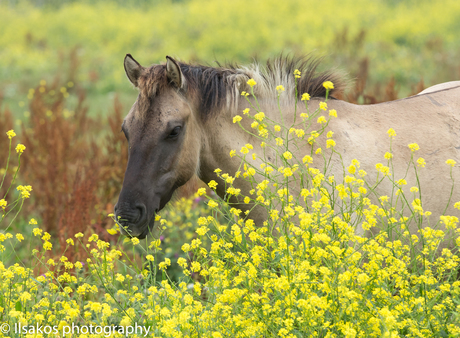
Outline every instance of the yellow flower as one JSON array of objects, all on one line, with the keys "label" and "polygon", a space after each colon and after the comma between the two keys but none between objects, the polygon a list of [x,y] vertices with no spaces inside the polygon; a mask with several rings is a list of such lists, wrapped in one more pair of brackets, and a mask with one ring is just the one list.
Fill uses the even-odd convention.
[{"label": "yellow flower", "polygon": [[236,151],[235,150],[231,150],[229,154],[231,156],[229,157],[234,157],[236,155]]},{"label": "yellow flower", "polygon": [[255,80],[251,78],[251,79],[247,81],[247,84],[252,87],[256,85],[256,81]]},{"label": "yellow flower", "polygon": [[326,88],[328,90],[334,89],[334,86],[332,82],[330,81],[325,81],[323,84],[324,88]]},{"label": "yellow flower", "polygon": [[197,191],[197,195],[200,196],[201,196],[206,194],[206,189],[204,188],[199,188]]},{"label": "yellow flower", "polygon": [[287,151],[283,153],[283,157],[287,160],[290,160],[292,157],[292,153],[291,153],[288,151]]},{"label": "yellow flower", "polygon": [[46,241],[45,241],[43,245],[43,248],[46,250],[51,250],[52,248],[52,244],[50,242]]},{"label": "yellow flower", "polygon": [[277,137],[276,139],[275,137],[276,145],[281,146],[283,145],[284,141],[282,138]]},{"label": "yellow flower", "polygon": [[15,149],[17,153],[23,153],[23,151],[27,148],[24,145],[20,144],[18,144]]},{"label": "yellow flower", "polygon": [[215,189],[217,187],[218,183],[216,181],[212,180],[208,183],[208,185],[211,189]]},{"label": "yellow flower", "polygon": [[414,152],[420,149],[420,148],[417,143],[412,143],[408,145],[408,146],[412,152]]},{"label": "yellow flower", "polygon": [[218,202],[217,204],[214,200],[210,200],[208,203],[208,206],[212,208],[214,208],[218,207]]},{"label": "yellow flower", "polygon": [[133,245],[136,245],[140,243],[138,242],[140,242],[138,238],[134,237],[135,238],[131,238],[131,241]]},{"label": "yellow flower", "polygon": [[423,158],[419,158],[417,161],[418,166],[423,167],[425,167],[426,163],[424,159]]},{"label": "yellow flower", "polygon": [[153,262],[154,261],[154,257],[151,255],[147,255],[146,258],[147,260]]},{"label": "yellow flower", "polygon": [[4,209],[5,209],[7,205],[7,201],[4,199],[0,199],[0,207]]},{"label": "yellow flower", "polygon": [[274,131],[277,132],[278,132],[282,129],[281,128],[279,125],[275,125],[274,127]]},{"label": "yellow flower", "polygon": [[24,238],[22,234],[18,233],[17,235],[16,233],[16,237],[19,242],[22,242],[20,241],[24,240]]},{"label": "yellow flower", "polygon": [[83,233],[80,232],[74,235],[75,238],[80,238],[84,236]]},{"label": "yellow flower", "polygon": [[407,181],[405,179],[401,179],[396,182],[396,183],[401,186],[403,185],[407,185]]},{"label": "yellow flower", "polygon": [[233,119],[233,123],[236,123],[242,120],[242,117],[238,115],[236,115]]},{"label": "yellow flower", "polygon": [[125,278],[124,276],[119,273],[118,274],[117,272],[116,277],[115,279],[120,282],[124,282]]},{"label": "yellow flower", "polygon": [[276,88],[277,91],[280,95],[281,93],[281,92],[285,91],[285,89],[282,85],[278,85]]},{"label": "yellow flower", "polygon": [[310,95],[308,93],[304,93],[303,95],[302,93],[301,100],[302,101],[306,101],[310,100]]},{"label": "yellow flower", "polygon": [[307,155],[305,155],[302,160],[304,164],[305,163],[310,163],[310,165],[313,161],[313,158],[311,156]]},{"label": "yellow flower", "polygon": [[326,111],[327,109],[327,103],[325,102],[320,102],[319,104],[319,108],[322,110]]},{"label": "yellow flower", "polygon": [[321,124],[326,123],[327,123],[327,121],[325,117],[324,116],[320,116],[319,118],[318,116],[317,123]]},{"label": "yellow flower", "polygon": [[330,111],[329,109],[329,116],[337,118],[337,111],[335,109],[331,109]]},{"label": "yellow flower", "polygon": [[11,139],[16,136],[16,132],[15,134],[14,130],[10,130],[7,132],[6,133],[9,139]]},{"label": "yellow flower", "polygon": [[32,187],[29,185],[25,186],[19,185],[16,189],[21,192],[21,196],[24,200],[25,199],[30,197],[30,191],[32,191]]},{"label": "yellow flower", "polygon": [[387,132],[390,138],[396,136],[396,133],[394,129],[392,128],[390,128]]},{"label": "yellow flower", "polygon": [[384,159],[389,159],[393,158],[393,154],[392,154],[388,152],[386,152],[384,156],[386,158]]},{"label": "yellow flower", "polygon": [[70,238],[66,240],[66,243],[73,246],[74,245],[74,241]]},{"label": "yellow flower", "polygon": [[297,69],[296,69],[293,74],[294,74],[295,78],[300,78],[301,76],[301,72]]},{"label": "yellow flower", "polygon": [[249,96],[249,93],[248,93],[244,91],[241,93],[241,97],[242,96],[246,97]]},{"label": "yellow flower", "polygon": [[243,114],[248,115],[249,115],[249,113],[250,109],[248,108],[247,108],[243,110]]},{"label": "yellow flower", "polygon": [[296,136],[300,138],[304,136],[305,135],[305,131],[302,129],[296,129],[295,132]]},{"label": "yellow flower", "polygon": [[160,270],[165,270],[167,267],[171,265],[171,262],[169,258],[165,258],[165,261],[160,263],[159,264],[158,266]]},{"label": "yellow flower", "polygon": [[254,168],[248,168],[247,173],[248,175],[253,176],[254,176],[256,172]]},{"label": "yellow flower", "polygon": [[445,163],[451,166],[452,167],[456,164],[456,163],[457,162],[452,159],[448,159]]},{"label": "yellow flower", "polygon": [[265,114],[262,112],[260,112],[256,114],[255,113],[254,117],[256,120],[261,121],[265,118]]},{"label": "yellow flower", "polygon": [[114,235],[118,233],[118,230],[116,229],[107,229],[107,231],[110,235]]},{"label": "yellow flower", "polygon": [[327,148],[334,147],[336,144],[334,140],[330,139],[329,138],[326,142]]},{"label": "yellow flower", "polygon": [[351,174],[355,174],[356,170],[356,168],[353,164],[348,167],[348,172]]}]

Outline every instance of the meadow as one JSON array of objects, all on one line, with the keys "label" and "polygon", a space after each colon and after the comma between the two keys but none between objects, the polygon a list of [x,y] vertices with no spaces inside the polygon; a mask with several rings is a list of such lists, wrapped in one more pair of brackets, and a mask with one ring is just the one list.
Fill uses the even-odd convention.
[{"label": "meadow", "polygon": [[[344,164],[345,185],[318,171],[308,158],[287,158],[287,143],[309,142],[318,136],[309,129],[290,134],[290,126],[275,126],[255,110],[240,116],[264,125],[266,142],[276,144],[280,164],[272,173],[267,167],[251,167],[251,144],[234,152],[241,160],[244,173],[221,173],[219,182],[190,181],[158,216],[156,237],[143,241],[121,237],[113,213],[127,163],[127,143],[119,126],[137,95],[124,74],[122,59],[129,52],[144,64],[163,62],[168,54],[183,60],[215,65],[214,60],[245,63],[257,57],[263,60],[283,52],[324,56],[322,69],[336,68],[349,75],[350,83],[342,98],[353,103],[375,103],[404,97],[436,83],[460,78],[460,43],[455,33],[460,30],[459,1],[288,1],[218,2],[188,1],[79,1],[0,1],[0,202],[0,325],[52,325],[60,332],[68,325],[114,326],[115,336],[124,337],[129,325],[148,325],[150,337],[460,337],[458,264],[458,219],[454,216],[442,219],[448,230],[428,229],[413,237],[403,230],[389,240],[389,227],[404,229],[407,220],[395,216],[396,195],[381,199],[381,204],[372,204],[366,197],[370,185],[357,162]],[[285,206],[280,214],[272,212],[264,227],[258,228],[214,193],[215,184],[225,184],[230,194],[239,194],[231,185],[238,175],[254,183],[254,195],[239,197],[265,206],[270,212],[279,202]],[[403,187],[394,179],[395,189],[403,189],[414,218],[429,216],[414,194],[419,187]],[[349,216],[353,214],[370,227],[387,224],[371,239],[357,236]],[[382,179],[391,180],[391,157],[384,157],[380,167]],[[0,337],[36,337],[57,336],[30,332],[19,334],[0,332]],[[407,170],[427,170],[413,151]],[[305,193],[296,199],[289,194],[289,187],[304,184]],[[457,247],[438,252],[439,245],[453,238]],[[343,203],[349,208],[337,214],[331,213],[331,204]],[[305,126],[317,124],[315,111],[305,118]],[[103,337],[105,333],[78,333],[74,337]],[[252,181],[255,170],[266,176],[263,182]],[[397,136],[389,131],[387,152]],[[324,193],[331,187],[339,193],[333,197]],[[322,148],[334,146],[332,137]],[[320,126],[327,132],[327,122]]]}]

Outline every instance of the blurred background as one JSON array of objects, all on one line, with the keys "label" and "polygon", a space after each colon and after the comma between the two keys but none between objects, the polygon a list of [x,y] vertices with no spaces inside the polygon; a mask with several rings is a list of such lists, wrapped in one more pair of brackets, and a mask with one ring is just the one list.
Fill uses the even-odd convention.
[{"label": "blurred background", "polygon": [[[15,184],[30,184],[34,189],[22,215],[13,223],[15,232],[27,228],[30,217],[35,217],[42,228],[57,235],[63,248],[65,239],[78,232],[94,232],[107,237],[105,229],[114,225],[106,215],[112,211],[121,187],[127,158],[127,144],[120,130],[122,119],[138,95],[125,76],[122,62],[125,54],[130,53],[144,66],[165,61],[165,56],[170,55],[182,61],[216,65],[215,61],[249,63],[256,57],[262,61],[281,53],[308,54],[324,58],[320,70],[334,68],[346,73],[351,83],[342,99],[361,104],[369,104],[406,97],[437,83],[460,79],[460,0],[321,0],[253,0],[212,1],[200,0],[151,1],[139,0],[74,1],[70,0],[0,0],[0,139],[0,168],[5,168],[8,149],[7,130],[13,129],[19,134],[13,141],[23,143],[27,148],[22,158],[21,168]],[[201,211],[191,214],[200,201],[194,201],[170,227],[186,226],[197,218]],[[198,184],[196,180],[178,195],[190,196]],[[11,179],[16,165],[13,160],[6,177]]]}]

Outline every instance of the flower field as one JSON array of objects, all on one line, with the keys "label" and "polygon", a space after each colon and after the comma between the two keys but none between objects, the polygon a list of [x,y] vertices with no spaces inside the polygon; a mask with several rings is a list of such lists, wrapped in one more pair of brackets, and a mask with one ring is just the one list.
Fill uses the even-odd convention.
[{"label": "flower field", "polygon": [[[381,162],[374,164],[378,179],[393,186],[394,195],[373,197],[375,184],[361,167],[359,157],[343,165],[343,177],[332,176],[328,152],[336,156],[334,134],[328,124],[342,112],[327,109],[327,97],[317,110],[302,114],[297,125],[283,125],[269,119],[256,104],[233,118],[235,125],[252,125],[248,132],[277,155],[269,160],[250,143],[227,154],[241,161],[239,172],[225,172],[216,167],[219,180],[208,182],[190,181],[156,218],[155,237],[141,240],[121,236],[113,210],[123,181],[128,145],[119,128],[136,95],[125,78],[122,61],[126,52],[146,61],[163,62],[165,55],[176,55],[185,60],[233,60],[244,63],[254,57],[265,58],[283,52],[328,54],[322,67],[340,66],[353,78],[342,98],[352,103],[374,103],[402,97],[437,82],[457,80],[460,74],[458,31],[460,7],[458,1],[299,1],[273,2],[134,1],[128,2],[20,1],[0,2],[0,163],[0,337],[330,337],[460,337],[459,227],[457,215],[444,215],[416,233],[409,233],[408,224],[429,218],[432,212],[424,209],[419,186],[411,187],[393,172],[394,142],[399,138],[397,124],[389,131]],[[260,227],[230,203],[230,197],[263,207],[269,216]],[[415,142],[408,146],[407,172],[430,170]],[[292,150],[311,143],[313,151],[297,159]],[[254,186],[249,195],[243,196],[236,182],[246,180]],[[453,159],[444,159],[449,172],[459,169]],[[215,191],[218,185],[225,187],[226,199],[218,198]],[[359,224],[373,236],[358,235],[355,230]],[[300,101],[308,109],[309,95],[305,92]],[[458,212],[460,201],[448,201]],[[324,85],[329,91],[335,84],[325,81]],[[254,166],[254,158],[262,159],[262,165]],[[282,85],[274,95],[285,95]],[[403,203],[405,215],[397,208]],[[258,84],[250,79],[250,88]]]}]

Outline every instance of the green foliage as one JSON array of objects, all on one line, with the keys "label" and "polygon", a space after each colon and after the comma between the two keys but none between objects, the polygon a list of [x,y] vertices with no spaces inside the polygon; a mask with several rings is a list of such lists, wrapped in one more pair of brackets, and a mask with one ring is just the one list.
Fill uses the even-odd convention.
[{"label": "green foliage", "polygon": [[416,83],[423,77],[428,84],[450,80],[459,55],[457,33],[460,29],[458,15],[460,4],[456,0],[428,1],[369,1],[365,0],[317,1],[292,0],[288,1],[210,1],[192,0],[188,1],[156,1],[151,3],[124,5],[116,1],[80,2],[68,1],[59,6],[33,6],[33,2],[20,2],[13,7],[0,2],[0,56],[2,63],[0,70],[0,88],[8,99],[17,98],[22,86],[38,82],[42,77],[51,82],[46,74],[54,74],[56,70],[66,72],[64,55],[76,47],[82,71],[76,82],[81,82],[91,93],[106,94],[115,91],[128,91],[129,86],[123,71],[122,62],[125,53],[132,53],[142,64],[163,62],[168,54],[183,60],[247,62],[255,56],[264,59],[284,51],[336,55],[325,66],[348,67],[347,60],[368,56],[372,63],[373,75],[369,82],[381,81],[394,74],[399,85],[406,86]]}]

